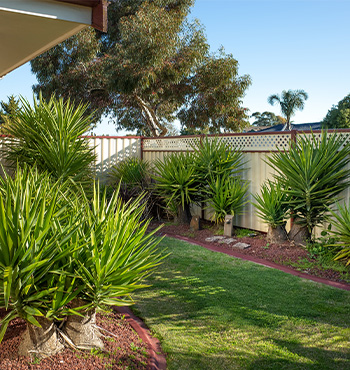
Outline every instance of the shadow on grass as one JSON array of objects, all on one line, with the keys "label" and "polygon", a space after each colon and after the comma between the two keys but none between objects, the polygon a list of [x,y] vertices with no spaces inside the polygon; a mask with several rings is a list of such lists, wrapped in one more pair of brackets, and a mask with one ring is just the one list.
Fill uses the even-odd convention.
[{"label": "shadow on grass", "polygon": [[[135,312],[145,319],[163,340],[163,344],[169,353],[170,369],[290,369],[341,369],[350,368],[349,328],[350,292],[341,290],[306,280],[269,268],[210,251],[178,241],[166,240],[164,244],[171,254],[150,278],[148,282],[154,286],[136,295],[139,300]],[[333,338],[339,337],[341,342],[339,346]]]}]

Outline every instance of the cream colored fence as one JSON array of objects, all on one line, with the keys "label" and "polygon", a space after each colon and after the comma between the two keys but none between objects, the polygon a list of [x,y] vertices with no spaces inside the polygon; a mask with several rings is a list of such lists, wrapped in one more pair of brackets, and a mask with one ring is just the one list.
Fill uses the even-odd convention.
[{"label": "cream colored fence", "polygon": [[141,138],[136,136],[118,137],[112,137],[106,136],[102,137],[98,136],[87,137],[91,146],[95,148],[94,150],[96,155],[95,171],[96,175],[100,180],[102,182],[106,182],[108,178],[108,174],[112,166],[124,159],[130,157],[141,157]]},{"label": "cream colored fence", "polygon": [[[112,166],[124,159],[128,157],[138,157],[153,162],[157,159],[163,160],[164,156],[172,152],[189,151],[193,150],[193,146],[202,139],[198,136],[166,137],[162,138],[142,138],[137,136],[121,137],[108,137],[91,136],[87,138],[94,149],[97,157],[95,165],[96,176],[103,182],[107,181],[109,172]],[[249,201],[253,201],[253,195],[259,192],[262,184],[268,179],[273,177],[273,171],[265,161],[266,158],[270,153],[278,149],[287,149],[289,145],[290,140],[294,140],[297,133],[293,130],[292,132],[258,133],[234,134],[220,135],[220,140],[226,143],[233,148],[241,150],[244,154],[244,165],[242,175],[243,179],[249,182]],[[244,207],[242,215],[235,216],[235,225],[256,230],[263,231],[267,230],[266,225],[260,221],[256,214],[254,206],[248,202]],[[350,130],[338,131],[339,135],[345,136],[347,142],[350,142]],[[342,195],[343,199],[350,200],[350,187]],[[211,216],[210,210],[204,210],[204,217],[209,220]],[[202,210],[196,207],[193,211],[202,217]],[[0,141],[1,148],[6,138],[2,137]],[[317,138],[320,136],[321,132],[314,132]]]},{"label": "cream colored fence", "polygon": [[[262,184],[268,179],[273,179],[274,172],[269,165],[265,162],[266,158],[270,153],[279,149],[288,149],[290,140],[294,140],[297,134],[296,130],[291,132],[259,133],[233,134],[221,135],[219,139],[232,147],[241,150],[244,154],[244,162],[242,178],[249,183],[248,191],[249,195],[248,199],[249,201],[245,206],[241,215],[235,216],[235,225],[246,228],[262,231],[267,231],[267,226],[257,217],[255,208],[250,201],[254,201],[253,194],[259,193]],[[164,156],[172,152],[185,151],[191,151],[193,146],[200,140],[200,137],[184,136],[186,137],[155,138],[157,139],[150,138],[144,139],[142,147],[143,158],[152,162],[157,159],[163,160]],[[344,135],[349,143],[350,141],[350,130],[344,130],[338,135]],[[343,199],[349,200],[350,195],[350,189],[347,189],[342,195]],[[205,210],[204,215],[204,219],[210,219],[211,215],[210,210]],[[203,212],[198,208],[194,208],[194,213],[200,216]],[[313,133],[318,138],[322,133],[318,131]],[[308,136],[312,133],[304,133]]]}]

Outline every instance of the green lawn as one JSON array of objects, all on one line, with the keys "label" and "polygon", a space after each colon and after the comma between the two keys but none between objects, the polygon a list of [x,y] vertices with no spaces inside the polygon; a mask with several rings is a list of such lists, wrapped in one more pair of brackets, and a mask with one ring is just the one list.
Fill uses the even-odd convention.
[{"label": "green lawn", "polygon": [[141,291],[133,296],[138,302],[134,308],[135,312],[142,317],[161,342],[167,357],[168,369],[180,370],[185,369],[215,370],[238,369],[334,369],[341,370],[350,368],[350,292],[337,289],[289,275],[279,271],[241,260],[173,239],[167,238],[160,243],[165,253],[171,253],[148,281],[153,286]]}]

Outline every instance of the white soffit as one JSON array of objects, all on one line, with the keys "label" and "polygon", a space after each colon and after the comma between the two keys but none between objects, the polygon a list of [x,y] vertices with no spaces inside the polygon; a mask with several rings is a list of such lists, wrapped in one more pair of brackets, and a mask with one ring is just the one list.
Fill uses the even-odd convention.
[{"label": "white soffit", "polygon": [[92,9],[89,7],[76,5],[48,0],[0,0],[0,78],[6,74],[78,32],[87,26],[91,24],[92,14]]}]

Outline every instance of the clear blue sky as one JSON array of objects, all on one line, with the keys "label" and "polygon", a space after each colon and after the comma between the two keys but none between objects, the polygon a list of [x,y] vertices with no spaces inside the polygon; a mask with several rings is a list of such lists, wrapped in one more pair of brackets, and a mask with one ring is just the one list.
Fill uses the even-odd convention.
[{"label": "clear blue sky", "polygon": [[[316,122],[322,120],[331,106],[350,93],[350,72],[349,68],[350,54],[350,30],[349,26],[350,12],[350,0],[197,0],[190,16],[199,19],[206,28],[206,34],[212,51],[217,50],[221,45],[239,61],[239,74],[249,74],[253,81],[243,101],[243,106],[249,108],[251,113],[258,111],[262,112],[267,110],[279,114],[279,107],[272,107],[267,102],[267,96],[290,89],[304,89],[310,96],[306,102],[305,109],[294,116],[294,123]],[[35,78],[30,72],[30,65],[25,65],[7,75],[0,82],[0,100],[7,100],[7,96],[21,94],[31,100],[32,95],[31,87],[35,82]],[[94,131],[98,134],[118,135],[113,126],[103,123]]]}]

